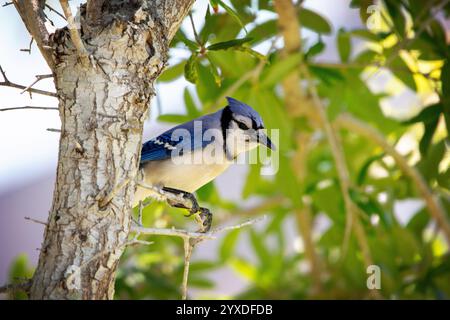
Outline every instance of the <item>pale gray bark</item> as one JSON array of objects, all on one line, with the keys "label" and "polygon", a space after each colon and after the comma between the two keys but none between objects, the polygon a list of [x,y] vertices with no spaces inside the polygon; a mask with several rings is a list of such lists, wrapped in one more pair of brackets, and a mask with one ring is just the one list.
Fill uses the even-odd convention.
[{"label": "pale gray bark", "polygon": [[[54,74],[62,125],[57,173],[52,207],[50,211],[38,264],[30,291],[30,299],[113,299],[115,273],[130,230],[130,211],[135,188],[134,177],[137,173],[140,153],[143,123],[148,113],[149,102],[154,93],[153,83],[166,64],[169,43],[194,0],[118,1],[100,1],[90,0],[87,7],[94,22],[86,18],[86,10],[82,9],[82,40],[91,57],[92,66],[82,64],[72,42],[67,28],[59,30],[48,38],[45,34],[45,52],[51,49],[51,56],[46,55],[46,59]],[[29,21],[35,20],[21,16],[30,31]],[[103,200],[110,197],[111,193],[115,194],[106,205]],[[25,5],[20,1],[15,1],[16,6]],[[41,5],[43,0],[30,2]]]}]

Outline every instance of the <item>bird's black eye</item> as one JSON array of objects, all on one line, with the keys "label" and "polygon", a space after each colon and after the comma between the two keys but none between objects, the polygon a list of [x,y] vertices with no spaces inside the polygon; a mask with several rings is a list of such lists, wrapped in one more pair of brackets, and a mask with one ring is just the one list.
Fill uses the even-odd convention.
[{"label": "bird's black eye", "polygon": [[249,128],[246,124],[242,122],[236,121],[236,124],[237,122],[239,128],[243,130],[248,130]]}]

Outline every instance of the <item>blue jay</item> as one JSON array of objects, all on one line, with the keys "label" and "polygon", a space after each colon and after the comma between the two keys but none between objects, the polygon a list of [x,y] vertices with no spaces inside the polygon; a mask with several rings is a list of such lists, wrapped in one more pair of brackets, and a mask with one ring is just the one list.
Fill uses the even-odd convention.
[{"label": "blue jay", "polygon": [[[198,189],[215,178],[226,170],[237,156],[256,147],[261,144],[273,150],[275,146],[263,131],[264,125],[260,116],[256,111],[246,104],[227,96],[228,105],[217,112],[203,116],[175,127],[144,143],[141,150],[140,171],[145,184],[161,187],[163,191],[178,195],[191,202],[192,206],[187,208],[185,204],[167,202],[172,206],[185,208],[190,211],[190,215],[199,213],[203,224],[202,232],[207,232],[210,228],[212,220],[212,215],[208,209],[200,207],[193,193]],[[134,204],[148,197],[151,193],[148,189],[138,186],[135,196]]]}]

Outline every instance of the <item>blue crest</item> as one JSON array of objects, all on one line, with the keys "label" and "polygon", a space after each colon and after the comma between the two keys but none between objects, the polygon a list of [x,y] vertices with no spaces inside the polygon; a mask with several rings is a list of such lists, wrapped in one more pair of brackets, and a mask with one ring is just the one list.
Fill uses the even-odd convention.
[{"label": "blue crest", "polygon": [[258,112],[248,105],[242,102],[230,97],[226,97],[227,101],[228,101],[228,105],[233,113],[242,115],[243,116],[247,117],[253,120],[256,125],[257,128],[263,128],[264,124],[261,117]]}]

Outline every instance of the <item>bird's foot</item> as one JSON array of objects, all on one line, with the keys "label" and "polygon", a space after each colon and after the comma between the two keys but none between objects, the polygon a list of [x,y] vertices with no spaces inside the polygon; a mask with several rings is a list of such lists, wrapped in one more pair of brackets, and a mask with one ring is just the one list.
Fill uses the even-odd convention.
[{"label": "bird's foot", "polygon": [[201,207],[199,211],[201,211],[200,212],[199,216],[202,223],[202,227],[201,228],[198,232],[206,233],[207,232],[211,229],[212,223],[212,218],[213,216],[209,209]]},{"label": "bird's foot", "polygon": [[174,203],[170,201],[168,201],[171,206],[175,207],[184,208],[189,210],[189,214],[188,214],[184,216],[189,217],[195,214],[200,211],[200,207],[197,200],[194,195],[194,194],[181,190],[172,188],[164,187],[163,186],[163,191],[169,192],[173,194],[179,195],[181,194],[184,199],[186,199],[191,202],[191,207],[189,208],[188,206],[187,208],[185,204],[178,203]]},{"label": "bird's foot", "polygon": [[212,214],[209,209],[200,207],[197,200],[193,194],[182,190],[167,187],[163,187],[163,191],[178,195],[182,195],[184,199],[185,199],[191,202],[191,206],[187,208],[186,204],[180,203],[173,201],[168,201],[169,204],[174,207],[184,208],[189,210],[189,213],[184,216],[189,217],[195,214],[199,213],[198,219],[199,218],[201,224],[201,228],[198,232],[206,233],[210,230],[212,223]]},{"label": "bird's foot", "polygon": [[200,211],[201,211],[201,209],[198,203],[196,198],[195,197],[192,193],[187,193],[183,196],[186,198],[190,201],[191,201],[192,206],[191,207],[189,210],[189,214],[187,215],[188,217],[193,215]]}]

